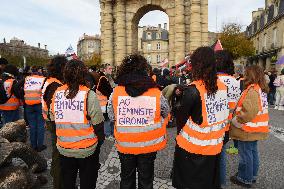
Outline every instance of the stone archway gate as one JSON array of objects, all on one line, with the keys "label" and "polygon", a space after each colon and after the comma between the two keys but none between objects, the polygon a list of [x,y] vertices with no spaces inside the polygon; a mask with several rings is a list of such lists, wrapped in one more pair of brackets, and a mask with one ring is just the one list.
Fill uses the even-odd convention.
[{"label": "stone archway gate", "polygon": [[165,12],[169,18],[169,60],[171,65],[172,65],[182,60],[187,53],[194,50],[200,46],[207,45],[208,41],[208,0],[100,0],[101,12],[101,46],[102,58],[104,62],[113,64],[114,65],[119,65],[124,57],[129,54],[134,53],[138,51],[138,24],[140,19],[147,13],[154,10],[159,10]]}]

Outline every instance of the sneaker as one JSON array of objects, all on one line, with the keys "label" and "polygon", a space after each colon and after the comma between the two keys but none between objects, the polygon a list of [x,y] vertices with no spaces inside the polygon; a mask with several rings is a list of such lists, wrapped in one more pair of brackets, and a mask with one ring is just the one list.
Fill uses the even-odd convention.
[{"label": "sneaker", "polygon": [[238,150],[239,149],[235,148],[232,144],[229,149],[226,149],[226,151],[228,154],[235,155],[233,154],[237,155],[238,154]]},{"label": "sneaker", "polygon": [[284,106],[279,106],[278,110],[284,111],[282,110],[284,110]]},{"label": "sneaker", "polygon": [[40,152],[46,149],[48,147],[45,145],[40,146],[42,147],[37,147],[37,152]]},{"label": "sneaker", "polygon": [[277,110],[278,110],[278,105],[275,105],[274,109]]},{"label": "sneaker", "polygon": [[231,182],[237,185],[241,186],[245,188],[252,188],[252,184],[246,184],[238,180],[236,176],[231,176],[230,179]]}]

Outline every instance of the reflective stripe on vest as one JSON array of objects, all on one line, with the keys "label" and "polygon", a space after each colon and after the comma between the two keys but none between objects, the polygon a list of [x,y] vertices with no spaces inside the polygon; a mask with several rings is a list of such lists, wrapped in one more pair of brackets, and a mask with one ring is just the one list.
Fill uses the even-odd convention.
[{"label": "reflective stripe on vest", "polygon": [[116,146],[119,152],[127,154],[142,154],[154,152],[158,151],[162,149],[166,146],[166,126],[168,122],[167,118],[163,120],[161,117],[160,106],[160,102],[161,92],[157,89],[150,89],[142,95],[134,98],[129,96],[126,92],[125,87],[119,86],[114,89],[112,98],[114,111],[116,120],[114,132],[117,143]]},{"label": "reflective stripe on vest", "polygon": [[177,137],[177,143],[180,147],[189,152],[192,153],[204,155],[215,155],[220,153],[222,148],[224,135],[228,121],[229,112],[227,96],[227,88],[221,81],[217,80],[218,90],[215,95],[208,95],[204,85],[202,81],[197,81],[193,82],[200,94],[201,99],[202,103],[202,110],[203,124],[199,125],[193,122],[190,117],[187,122]]},{"label": "reflective stripe on vest", "polygon": [[93,133],[88,134],[90,135],[84,136],[74,136],[70,137],[62,136],[58,136],[58,139],[62,142],[70,142],[74,143],[75,142],[79,142],[83,140],[90,139],[91,139],[95,138],[95,134]]},{"label": "reflective stripe on vest", "polygon": [[214,125],[209,127],[201,127],[193,122],[189,120],[188,119],[186,126],[187,126],[191,129],[201,133],[209,133],[219,131],[225,128],[227,123],[228,122],[223,122],[219,124]]},{"label": "reflective stripe on vest", "polygon": [[107,96],[104,96],[98,89],[99,86],[102,78],[106,78],[107,79],[105,76],[101,76],[99,79],[96,90],[97,97],[99,101],[101,108],[102,112],[105,113],[106,113],[106,108],[108,101],[108,100]]},{"label": "reflective stripe on vest", "polygon": [[43,98],[43,97],[45,93],[47,88],[51,83],[56,82],[59,84],[61,84],[61,82],[55,78],[48,78],[45,82],[42,88],[42,96],[41,100],[42,106],[42,114],[45,120],[49,117],[47,117],[48,112],[48,108],[46,103]]},{"label": "reflective stripe on vest", "polygon": [[69,129],[70,127],[74,130],[88,129],[90,126],[89,124],[83,124],[85,123],[79,124],[70,124],[72,123],[68,124],[63,124],[57,123],[56,126],[57,129]]},{"label": "reflective stripe on vest", "polygon": [[98,139],[94,132],[93,126],[90,123],[86,118],[87,114],[87,96],[89,91],[88,87],[80,86],[77,95],[72,99],[67,99],[65,95],[68,91],[67,85],[58,88],[55,92],[53,97],[52,106],[52,111],[54,115],[56,125],[57,145],[63,148],[70,149],[79,149],[88,148],[97,144]]},{"label": "reflective stripe on vest", "polygon": [[185,132],[182,130],[180,133],[181,136],[182,134],[183,138],[184,138],[189,142],[195,145],[202,146],[212,146],[217,145],[223,142],[223,137],[217,139],[205,140],[200,140],[196,138],[190,136]]},{"label": "reflective stripe on vest", "polygon": [[149,141],[143,142],[117,142],[117,144],[123,147],[129,147],[142,148],[146,146],[151,146],[156,145],[162,142],[166,139],[165,136],[164,136],[160,137],[160,138]]},{"label": "reflective stripe on vest", "polygon": [[162,124],[160,123],[156,123],[158,124],[153,124],[146,127],[121,127],[123,126],[117,127],[117,132],[124,133],[141,133],[151,131],[153,130],[162,128]]},{"label": "reflective stripe on vest", "polygon": [[11,98],[5,103],[0,105],[0,110],[4,110],[8,111],[17,110],[19,108],[20,104],[20,101],[13,93],[11,97],[11,91],[14,80],[15,79],[9,79],[4,82],[4,86],[7,96]]},{"label": "reflective stripe on vest", "polygon": [[247,123],[243,124],[242,129],[243,130],[246,132],[260,132],[265,133],[269,132],[269,125],[268,127],[269,122],[268,105],[267,98],[267,94],[263,92],[259,86],[255,84],[248,86],[248,88],[243,92],[240,100],[238,103],[236,110],[236,115],[237,115],[241,114],[242,106],[243,102],[247,95],[249,90],[253,88],[254,90],[258,92],[259,96],[259,101],[258,105],[259,107],[259,111],[258,113],[252,121]]},{"label": "reflective stripe on vest", "polygon": [[24,90],[25,94],[25,102],[28,106],[29,105],[41,104],[42,90],[43,83],[45,79],[45,77],[36,75],[32,75],[25,78]]}]

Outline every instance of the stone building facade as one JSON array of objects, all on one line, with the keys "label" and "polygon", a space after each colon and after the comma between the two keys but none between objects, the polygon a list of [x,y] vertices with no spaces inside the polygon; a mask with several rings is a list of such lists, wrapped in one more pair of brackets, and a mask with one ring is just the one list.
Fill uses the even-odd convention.
[{"label": "stone building facade", "polygon": [[28,45],[22,40],[15,37],[11,39],[9,43],[7,43],[5,39],[4,39],[3,43],[0,43],[0,55],[6,54],[4,55],[21,56],[29,57],[44,58],[48,58],[49,54],[49,52],[46,45],[44,45],[44,49],[41,48],[41,44],[39,42],[37,47],[32,46]]},{"label": "stone building facade", "polygon": [[167,23],[165,23],[163,28],[162,28],[160,23],[158,27],[150,26],[139,27],[139,30],[143,30],[138,32],[138,42],[139,46],[138,48],[138,52],[143,55],[152,66],[157,67],[159,63],[163,61],[164,59],[168,59],[169,55],[169,33],[167,29]]},{"label": "stone building facade", "polygon": [[246,34],[253,43],[256,50],[256,55],[250,58],[250,63],[257,64],[261,66],[266,70],[281,70],[282,66],[280,65],[275,65],[275,61],[284,55],[284,0],[265,0],[265,8],[260,8],[256,11],[252,12],[252,23],[247,27]]},{"label": "stone building facade", "polygon": [[101,53],[101,40],[99,35],[91,36],[84,33],[82,37],[79,40],[77,44],[77,55],[80,59],[85,60],[91,59],[94,53],[100,55]]},{"label": "stone building facade", "polygon": [[214,45],[221,35],[220,33],[212,32],[208,32],[208,45],[210,46]]},{"label": "stone building facade", "polygon": [[133,0],[100,0],[101,12],[101,29],[102,51],[102,61],[117,65],[121,64],[122,59],[128,54],[134,53],[138,52],[138,24],[140,19],[147,13],[154,10],[159,10],[165,12],[169,18],[169,61],[171,65],[176,63],[183,59],[185,55],[199,47],[208,44],[208,0],[139,0],[141,1]]}]

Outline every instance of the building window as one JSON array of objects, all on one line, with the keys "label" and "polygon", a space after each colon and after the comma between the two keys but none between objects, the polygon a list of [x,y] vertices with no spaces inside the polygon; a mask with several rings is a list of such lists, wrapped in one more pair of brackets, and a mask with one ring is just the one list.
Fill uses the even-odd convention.
[{"label": "building window", "polygon": [[157,43],[157,50],[161,50],[161,44],[159,43]]},{"label": "building window", "polygon": [[161,39],[161,37],[160,33],[156,33],[156,39]]},{"label": "building window", "polygon": [[152,39],[151,34],[149,31],[147,34],[147,39],[150,40]]},{"label": "building window", "polygon": [[157,58],[157,63],[160,63],[161,59],[161,57],[158,53]]},{"label": "building window", "polygon": [[150,51],[151,51],[152,47],[151,49],[151,44],[149,42],[147,45],[147,50]]},{"label": "building window", "polygon": [[147,61],[150,65],[151,61],[151,55],[148,55],[147,57]]},{"label": "building window", "polygon": [[274,47],[276,45],[277,41],[277,28],[274,28],[273,31],[273,41]]}]

